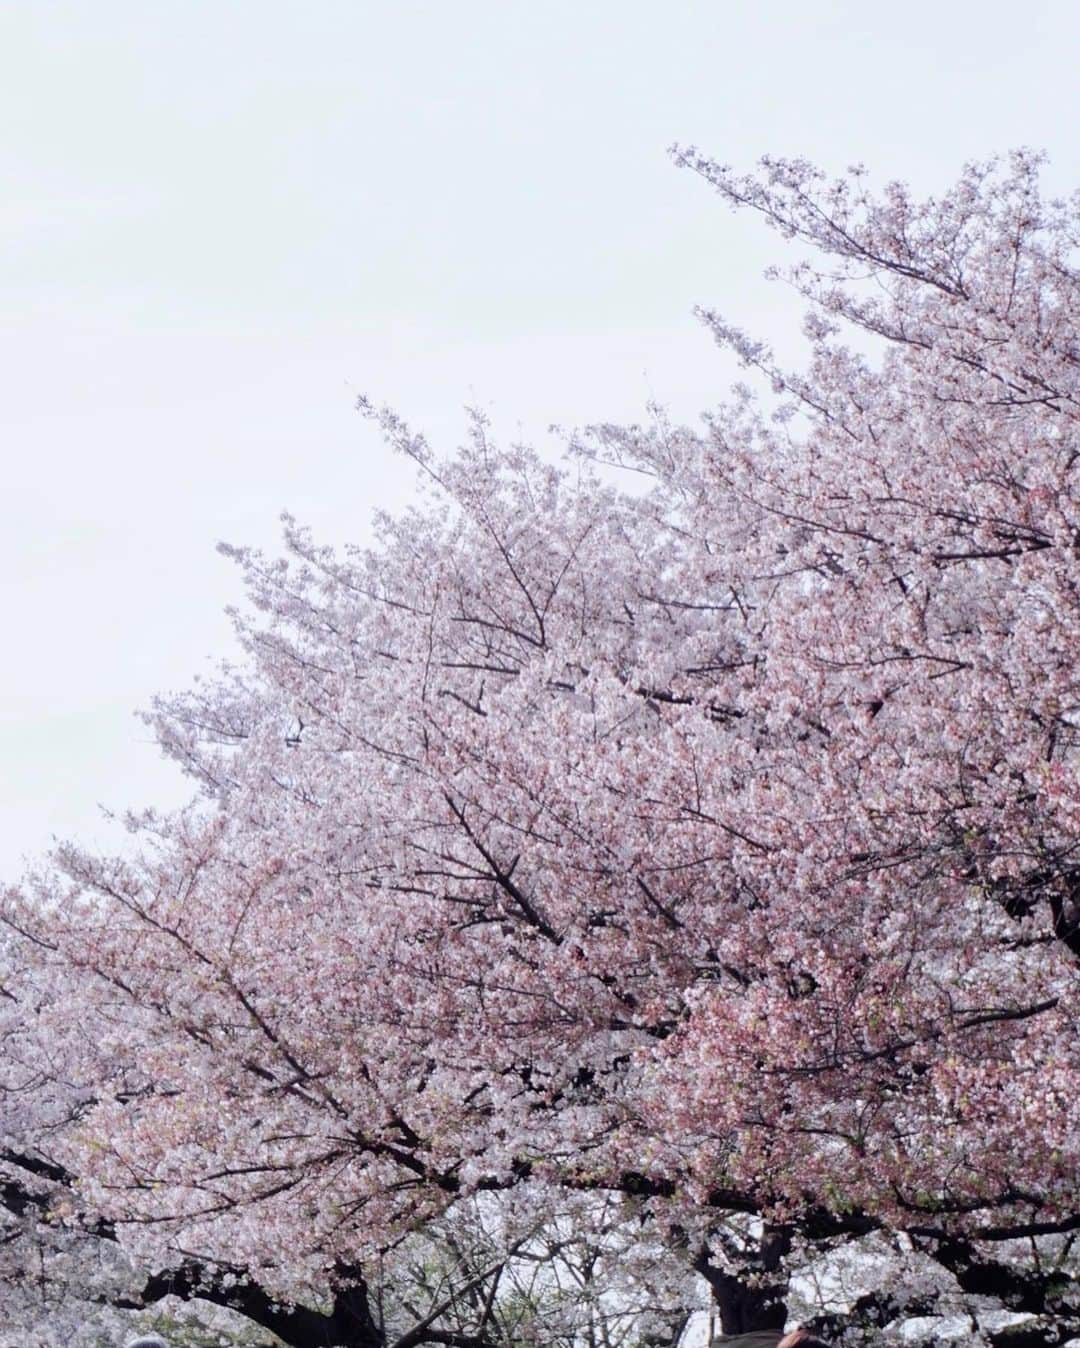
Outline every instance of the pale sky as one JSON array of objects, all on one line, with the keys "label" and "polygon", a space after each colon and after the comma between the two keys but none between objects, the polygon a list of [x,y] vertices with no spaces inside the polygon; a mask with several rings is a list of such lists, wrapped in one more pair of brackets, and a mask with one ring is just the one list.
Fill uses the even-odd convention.
[{"label": "pale sky", "polygon": [[699,302],[794,350],[798,310],[759,273],[783,248],[759,223],[730,216],[697,178],[673,168],[664,151],[676,139],[746,169],[762,154],[804,155],[835,171],[862,160],[879,182],[897,176],[930,193],[948,184],[964,161],[1025,144],[1049,151],[1048,184],[1067,192],[1080,182],[1077,134],[1080,9],[1073,0],[760,1],[639,0],[0,0],[0,254],[3,495],[0,584],[6,657],[0,667],[0,884],[59,836],[109,842],[100,809],[179,804],[189,791],[131,714],[157,690],[181,687],[231,647],[223,607],[240,599],[234,568],[214,551],[218,539],[275,547],[278,513],[287,507],[326,540],[364,539],[372,508],[404,502],[412,481],[352,409],[358,391],[390,403],[437,442],[454,443],[465,403],[487,407],[498,431],[542,440],[547,424],[639,419],[651,398],[686,420],[724,397],[733,374],[689,312]]}]

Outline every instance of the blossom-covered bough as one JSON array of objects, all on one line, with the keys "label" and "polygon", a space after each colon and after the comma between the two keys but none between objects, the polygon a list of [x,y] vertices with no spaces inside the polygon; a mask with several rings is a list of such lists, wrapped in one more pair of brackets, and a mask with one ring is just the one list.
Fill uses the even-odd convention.
[{"label": "blossom-covered bough", "polygon": [[807,164],[775,161],[744,179],[690,150],[676,153],[730,203],[756,211],[809,255],[787,274],[808,303],[806,369],[795,374],[712,311],[702,314],[718,340],[769,381],[764,398],[740,388],[700,429],[597,426],[572,438],[563,464],[495,442],[480,415],[464,448],[443,458],[392,413],[361,404],[420,470],[423,497],[402,517],[380,519],[375,547],[335,555],[286,519],[287,560],[234,548],[252,604],[237,620],[247,663],[154,708],[156,734],[199,787],[189,810],[132,820],[142,846],[122,859],[61,848],[54,868],[6,899],[8,930],[39,1001],[22,1023],[35,1085],[16,1094],[25,1117],[77,1096],[61,1126],[30,1127],[19,1146],[78,1178],[77,1205],[164,1268],[192,1256],[279,1301],[353,1289],[379,1253],[476,1194],[611,1192],[712,1282],[726,1329],[781,1323],[791,1269],[845,1240],[880,1240],[944,1269],[960,1294],[997,1296],[1052,1343],[1080,1331],[1069,1260],[1077,1209],[1080,907],[1080,290],[1074,255],[1080,210],[1040,199],[1034,157],[969,169],[943,198],[919,204],[899,185],[873,196],[857,171],[832,184]]}]

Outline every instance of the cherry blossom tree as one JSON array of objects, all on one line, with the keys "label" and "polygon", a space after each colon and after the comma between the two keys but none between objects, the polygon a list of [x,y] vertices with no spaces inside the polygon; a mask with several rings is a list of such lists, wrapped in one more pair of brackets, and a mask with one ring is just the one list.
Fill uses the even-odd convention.
[{"label": "cherry blossom tree", "polygon": [[284,559],[232,547],[252,601],[235,619],[246,661],[157,704],[148,720],[198,789],[188,810],[130,819],[139,846],[120,858],[61,848],[52,867],[7,896],[5,918],[38,987],[25,1104],[79,1098],[59,1127],[38,1124],[24,1151],[78,1178],[78,1206],[165,1268],[197,1250],[200,1269],[244,1270],[275,1304],[353,1288],[394,1243],[486,1193],[619,1194],[641,1226],[709,1280],[726,1330],[784,1323],[795,1270],[850,1242],[887,1241],[904,1259],[930,1260],[961,1296],[995,1295],[1052,1343],[1080,1332],[1070,1244],[1077,1229],[1077,963],[1080,952],[1080,513],[1078,201],[1042,201],[1035,156],[969,168],[943,198],[921,202],[896,183],[874,194],[858,170],[833,183],[805,162],[769,161],[747,178],[686,149],[675,154],[733,206],[757,212],[805,255],[784,275],[807,304],[805,368],[795,373],[712,310],[700,316],[765,386],[738,389],[699,428],[599,425],[571,437],[562,463],[496,440],[479,414],[462,449],[440,456],[392,412],[360,404],[421,475],[417,505],[379,523],[375,546],[334,554],[286,517]]}]

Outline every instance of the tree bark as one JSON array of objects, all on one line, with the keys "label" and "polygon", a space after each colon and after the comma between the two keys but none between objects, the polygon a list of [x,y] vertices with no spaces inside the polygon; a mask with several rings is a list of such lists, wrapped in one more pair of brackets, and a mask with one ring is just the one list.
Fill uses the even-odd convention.
[{"label": "tree bark", "polygon": [[776,1330],[782,1332],[787,1318],[786,1298],[788,1289],[786,1277],[776,1277],[783,1257],[791,1247],[790,1229],[766,1226],[760,1242],[757,1257],[750,1266],[735,1274],[712,1263],[709,1248],[703,1248],[692,1266],[709,1283],[718,1312],[723,1334],[737,1334]]}]

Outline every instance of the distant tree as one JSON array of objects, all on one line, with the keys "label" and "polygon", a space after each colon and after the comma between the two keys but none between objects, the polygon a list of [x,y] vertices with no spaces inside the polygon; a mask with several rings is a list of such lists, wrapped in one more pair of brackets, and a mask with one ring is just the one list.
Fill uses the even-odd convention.
[{"label": "distant tree", "polygon": [[[768,161],[750,178],[678,151],[731,205],[753,209],[810,255],[786,274],[808,303],[806,370],[794,374],[714,312],[702,313],[717,339],[768,381],[764,399],[742,388],[702,428],[597,426],[571,439],[563,465],[494,442],[480,415],[464,448],[443,459],[393,414],[361,405],[420,470],[428,494],[400,519],[381,518],[376,546],[336,556],[286,519],[287,561],[236,548],[253,607],[236,619],[247,663],[153,710],[159,741],[199,786],[187,811],[131,821],[144,845],[126,859],[61,848],[55,870],[7,897],[7,922],[46,997],[33,1016],[35,1100],[78,1082],[78,1109],[26,1139],[27,1152],[79,1177],[79,1202],[162,1268],[197,1250],[201,1268],[254,1279],[270,1300],[353,1296],[350,1345],[380,1342],[363,1281],[382,1253],[481,1194],[617,1194],[632,1205],[643,1241],[662,1241],[710,1281],[725,1330],[783,1323],[797,1270],[851,1242],[883,1241],[905,1259],[930,1261],[962,1296],[994,1296],[1053,1344],[1080,1332],[1070,1254],[1077,1211],[1080,904],[1080,284],[1074,261],[1080,205],[1042,202],[1034,157],[969,169],[942,199],[919,203],[898,184],[871,195],[859,170],[833,184],[804,162]],[[843,1322],[883,1323],[898,1307],[881,1288]]]}]

